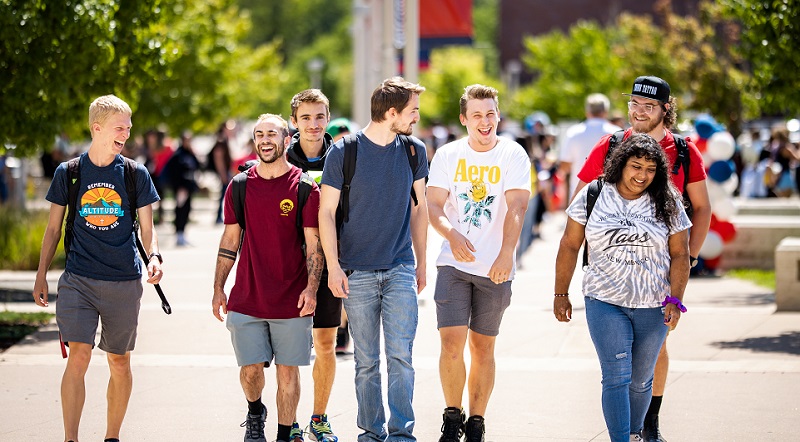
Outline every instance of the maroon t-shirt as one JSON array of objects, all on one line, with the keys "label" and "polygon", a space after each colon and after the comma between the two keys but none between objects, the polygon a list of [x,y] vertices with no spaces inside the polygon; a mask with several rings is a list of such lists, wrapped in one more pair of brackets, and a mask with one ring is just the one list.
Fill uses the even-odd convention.
[{"label": "maroon t-shirt", "polygon": [[[607,135],[602,137],[598,143],[593,147],[583,167],[578,174],[578,178],[585,183],[589,183],[602,174],[606,156],[608,152],[609,142],[612,135]],[[680,166],[678,174],[672,174],[672,166],[676,160],[678,154],[673,134],[667,130],[666,136],[660,141],[660,145],[665,153],[670,164],[670,177],[680,193],[684,192],[684,168]],[[687,142],[690,162],[689,169],[690,167],[688,183],[692,183],[705,180],[707,176],[704,167],[702,155],[696,146],[691,140],[687,138]],[[632,129],[628,128],[623,135],[625,140],[632,134]]]},{"label": "maroon t-shirt", "polygon": [[[227,305],[228,310],[264,319],[286,319],[299,317],[300,310],[297,306],[300,293],[307,287],[308,277],[305,259],[301,248],[302,242],[297,232],[296,224],[297,192],[302,171],[293,165],[288,173],[273,179],[265,179],[256,174],[256,166],[247,171],[245,202],[246,229],[237,266],[235,283],[231,291]],[[320,199],[319,188],[315,183],[303,210],[303,227],[318,227],[318,216]],[[237,220],[233,209],[231,184],[225,191],[224,224],[236,224]]]}]

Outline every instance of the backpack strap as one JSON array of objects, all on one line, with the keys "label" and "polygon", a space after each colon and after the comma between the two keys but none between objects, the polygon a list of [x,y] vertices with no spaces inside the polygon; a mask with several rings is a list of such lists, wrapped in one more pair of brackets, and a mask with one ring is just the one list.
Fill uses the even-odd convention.
[{"label": "backpack strap", "polygon": [[413,187],[414,177],[416,173],[418,166],[418,157],[416,153],[416,149],[413,143],[407,135],[400,134],[399,136],[407,154],[408,160],[412,175],[412,185],[410,193],[412,199],[415,206],[419,205],[418,204],[418,199],[414,188]]},{"label": "backpack strap", "polygon": [[245,220],[244,211],[246,188],[247,174],[245,170],[235,175],[231,182],[232,190],[232,203],[235,216],[243,234],[246,228],[246,224]]},{"label": "backpack strap", "polygon": [[313,178],[304,171],[301,175],[298,185],[297,200],[296,223],[297,232],[302,244],[303,253],[306,254],[306,247],[303,224],[303,209],[313,189]]},{"label": "backpack strap", "polygon": [[677,152],[677,157],[673,167],[672,173],[677,174],[680,167],[684,166],[684,191],[688,183],[689,173],[690,159],[687,140],[684,137],[678,134],[673,134],[674,139]]},{"label": "backpack strap", "polygon": [[616,131],[611,137],[610,136],[608,149],[606,155],[606,159],[611,152],[612,152],[615,147],[621,143],[624,139],[625,130]]},{"label": "backpack strap", "polygon": [[67,162],[67,181],[68,195],[67,214],[65,226],[65,233],[63,241],[65,253],[68,260],[72,241],[74,234],[74,223],[78,207],[78,192],[80,185],[80,156],[72,159]]},{"label": "backpack strap", "polygon": [[[588,184],[586,205],[587,225],[594,206],[603,186],[603,180],[595,180]],[[583,261],[582,266],[584,270],[588,267],[588,241],[584,240]]]},{"label": "backpack strap", "polygon": [[132,226],[133,232],[139,241],[138,236],[139,227],[137,207],[137,188],[136,177],[137,163],[133,160],[124,156],[124,177],[129,203],[129,208],[130,216],[132,216],[133,222]]},{"label": "backpack strap", "polygon": [[339,207],[337,209],[336,218],[337,230],[345,223],[349,221],[349,195],[352,181],[355,171],[357,155],[357,141],[356,134],[351,133],[345,136],[343,144],[344,148],[343,169],[343,182],[341,191]]}]

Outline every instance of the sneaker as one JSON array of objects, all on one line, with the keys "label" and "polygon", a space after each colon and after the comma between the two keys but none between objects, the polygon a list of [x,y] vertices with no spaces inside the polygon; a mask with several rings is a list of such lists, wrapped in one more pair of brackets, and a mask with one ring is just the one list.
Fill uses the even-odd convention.
[{"label": "sneaker", "polygon": [[333,434],[330,423],[327,419],[327,414],[320,415],[312,415],[308,428],[308,432],[311,440],[319,442],[338,442],[338,438]]},{"label": "sneaker", "polygon": [[465,442],[485,442],[485,429],[484,418],[480,416],[476,415],[470,417],[465,424],[465,436],[466,434]]},{"label": "sneaker", "polygon": [[639,433],[631,433],[630,436],[629,442],[639,442],[643,441],[643,440]]},{"label": "sneaker", "polygon": [[438,442],[460,442],[465,430],[464,429],[465,415],[463,410],[455,407],[448,407],[444,410],[443,417],[443,423],[441,429],[442,434]]},{"label": "sneaker", "polygon": [[289,442],[304,442],[303,434],[303,430],[300,428],[298,423],[294,422],[290,431],[289,438]]},{"label": "sneaker", "polygon": [[247,428],[246,429],[244,440],[246,442],[250,441],[263,442],[267,442],[264,431],[265,423],[267,415],[267,410],[264,406],[261,414],[257,415],[248,413],[247,416],[246,421],[239,426]]},{"label": "sneaker", "polygon": [[648,415],[645,419],[644,426],[642,432],[642,440],[646,442],[666,442],[666,440],[661,436],[659,428],[658,415]]}]

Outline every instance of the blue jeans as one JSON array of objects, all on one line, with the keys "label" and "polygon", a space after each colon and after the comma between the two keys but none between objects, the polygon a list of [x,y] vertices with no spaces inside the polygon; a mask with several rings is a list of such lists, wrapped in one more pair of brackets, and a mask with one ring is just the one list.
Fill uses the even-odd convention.
[{"label": "blue jeans", "polygon": [[[377,441],[416,441],[412,433],[415,422],[412,404],[415,372],[412,363],[412,348],[418,321],[417,290],[415,268],[408,265],[400,265],[388,270],[364,271],[354,271],[348,278],[350,293],[344,301],[354,346],[356,396],[358,405],[357,426],[365,431],[358,436],[358,442]],[[387,427],[381,389],[380,356],[381,324],[383,329],[388,378],[388,403],[390,416]]]},{"label": "blue jeans", "polygon": [[602,407],[611,442],[628,442],[630,433],[642,431],[645,415],[650,403],[654,370],[658,355],[667,333],[662,308],[626,308],[585,297],[586,315],[590,334],[600,361],[602,376]]}]

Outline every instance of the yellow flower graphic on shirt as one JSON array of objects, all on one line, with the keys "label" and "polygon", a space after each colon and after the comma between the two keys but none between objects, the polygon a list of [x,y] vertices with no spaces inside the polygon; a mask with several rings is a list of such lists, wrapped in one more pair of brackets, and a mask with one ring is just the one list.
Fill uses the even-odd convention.
[{"label": "yellow flower graphic on shirt", "polygon": [[486,184],[482,181],[477,180],[472,182],[470,189],[466,192],[458,194],[458,198],[466,202],[463,210],[463,214],[468,216],[462,221],[468,224],[467,234],[472,226],[480,228],[482,224],[481,220],[484,216],[490,222],[492,219],[492,213],[489,208],[492,204],[496,196],[492,195],[488,195],[488,190]]}]

